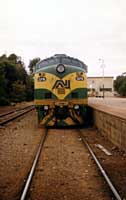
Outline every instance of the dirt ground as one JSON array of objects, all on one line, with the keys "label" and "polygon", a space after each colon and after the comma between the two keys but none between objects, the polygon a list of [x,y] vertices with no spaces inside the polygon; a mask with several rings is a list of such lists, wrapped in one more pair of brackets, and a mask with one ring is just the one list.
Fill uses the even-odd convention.
[{"label": "dirt ground", "polygon": [[[111,199],[109,191],[99,173],[94,163],[85,147],[83,145],[76,130],[72,129],[65,130],[53,129],[49,131],[49,135],[47,139],[47,143],[45,143],[44,150],[40,158],[38,165],[37,172],[34,177],[32,186],[29,195],[29,200],[40,200],[38,199],[47,200],[65,200],[63,199],[72,200],[82,200],[80,199],[94,200]],[[5,126],[0,128],[0,200],[15,200],[19,199],[20,194],[29,170],[42,135],[44,133],[44,129],[38,127],[36,112],[32,111],[19,119]],[[122,152],[121,152],[107,140],[95,129],[89,129],[81,130],[86,138],[91,144],[108,173],[112,178],[112,180],[119,191],[122,197],[126,198],[125,184],[126,172],[125,165],[126,167],[126,155]],[[94,145],[98,143],[111,151],[112,155],[108,156]]]}]

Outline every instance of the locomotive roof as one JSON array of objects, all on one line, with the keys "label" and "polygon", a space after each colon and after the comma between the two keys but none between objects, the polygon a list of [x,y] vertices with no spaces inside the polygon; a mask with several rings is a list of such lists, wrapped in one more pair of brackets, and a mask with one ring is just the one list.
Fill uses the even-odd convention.
[{"label": "locomotive roof", "polygon": [[78,59],[71,57],[70,57],[65,54],[56,54],[53,56],[40,61],[36,64],[36,69],[41,69],[39,68],[52,65],[63,64],[70,65],[80,67],[84,69],[85,69],[86,73],[87,71],[87,65],[86,65],[81,61]]}]

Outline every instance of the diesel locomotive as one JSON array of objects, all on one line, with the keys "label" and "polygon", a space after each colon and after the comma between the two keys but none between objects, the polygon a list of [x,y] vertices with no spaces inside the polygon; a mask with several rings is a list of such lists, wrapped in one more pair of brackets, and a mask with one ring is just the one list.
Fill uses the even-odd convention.
[{"label": "diesel locomotive", "polygon": [[68,56],[64,54],[57,54],[53,56],[45,59],[38,62],[35,67],[34,78],[34,101],[37,111],[39,124],[45,126],[64,126],[81,125],[85,125],[86,123],[87,105],[88,101],[87,92],[87,75],[86,77],[87,69],[87,65],[78,59],[73,58]]}]

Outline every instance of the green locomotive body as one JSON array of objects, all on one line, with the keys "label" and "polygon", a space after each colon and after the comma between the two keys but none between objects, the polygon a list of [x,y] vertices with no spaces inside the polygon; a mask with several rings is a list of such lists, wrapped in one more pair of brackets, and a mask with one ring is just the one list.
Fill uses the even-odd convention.
[{"label": "green locomotive body", "polygon": [[77,59],[67,56],[63,54],[57,54],[52,57],[43,60],[36,64],[35,73],[34,80],[35,78],[34,97],[34,102],[37,109],[38,115],[39,124],[46,126],[67,126],[84,124],[86,120],[87,106],[88,101],[87,92],[87,78],[86,74],[87,70],[87,66],[84,63]]}]

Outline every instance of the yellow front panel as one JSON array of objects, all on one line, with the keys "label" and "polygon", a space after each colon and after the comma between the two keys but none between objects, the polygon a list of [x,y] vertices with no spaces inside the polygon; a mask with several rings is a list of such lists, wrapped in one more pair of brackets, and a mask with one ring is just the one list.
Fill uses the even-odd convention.
[{"label": "yellow front panel", "polygon": [[[84,79],[85,80],[81,81],[76,80],[77,74],[76,72],[69,74],[62,78],[62,79],[53,74],[48,73],[44,73],[44,77],[47,79],[44,81],[38,81],[39,76],[39,72],[38,74],[35,74],[35,89],[47,89],[53,92],[58,98],[59,99],[64,99],[68,94],[72,92],[72,90],[74,90],[78,88],[87,88],[87,78],[85,73],[84,73],[80,76],[84,78]],[[58,80],[64,83],[67,83],[69,80],[70,84],[70,88],[65,87],[61,87],[59,83],[59,85],[56,85],[56,81]],[[57,87],[59,88],[56,88]]]}]

